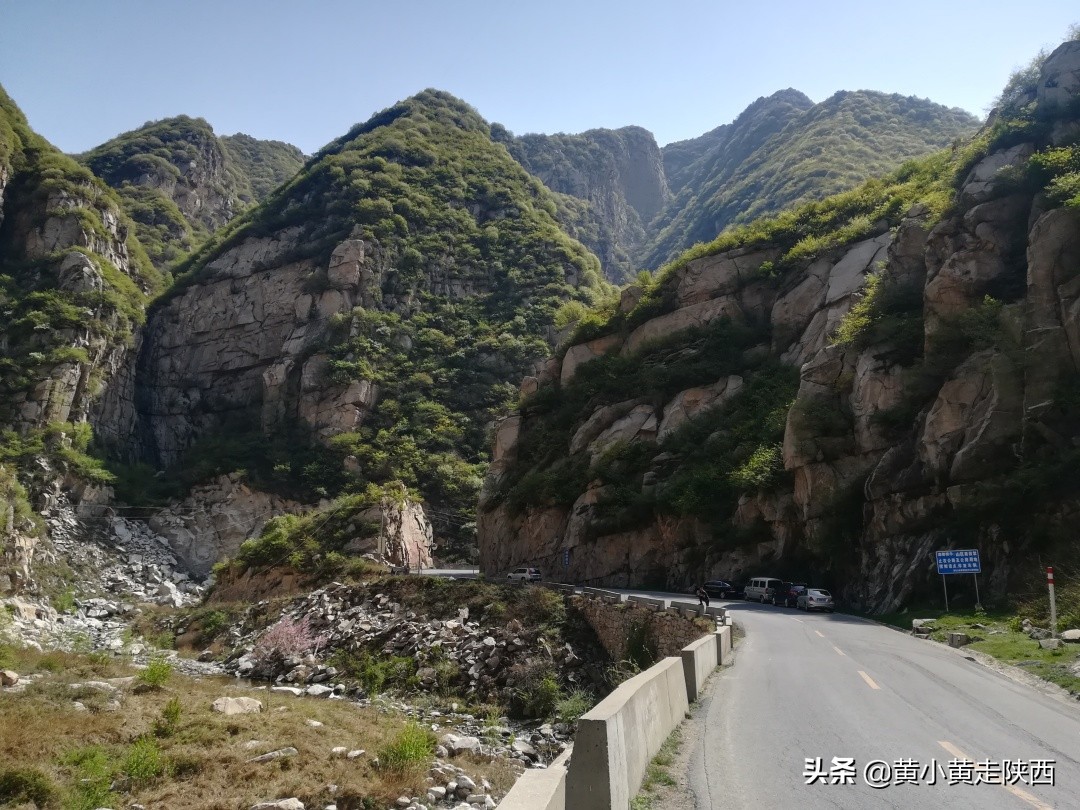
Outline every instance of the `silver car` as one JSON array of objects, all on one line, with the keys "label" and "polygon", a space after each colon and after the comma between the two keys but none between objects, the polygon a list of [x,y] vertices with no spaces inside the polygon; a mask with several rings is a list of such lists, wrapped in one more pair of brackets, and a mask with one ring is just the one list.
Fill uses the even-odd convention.
[{"label": "silver car", "polygon": [[826,610],[830,612],[834,611],[834,602],[830,593],[826,590],[810,588],[799,594],[796,600],[796,608],[808,611],[815,610]]}]

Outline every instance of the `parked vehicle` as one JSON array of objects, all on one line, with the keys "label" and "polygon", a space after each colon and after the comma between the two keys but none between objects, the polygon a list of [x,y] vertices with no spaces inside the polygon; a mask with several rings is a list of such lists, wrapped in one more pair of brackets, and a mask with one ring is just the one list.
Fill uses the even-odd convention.
[{"label": "parked vehicle", "polygon": [[735,598],[741,589],[731,582],[724,580],[714,580],[703,583],[702,587],[710,597],[724,599]]},{"label": "parked vehicle", "polygon": [[531,567],[522,567],[514,570],[507,575],[508,582],[537,582],[542,579],[540,569]]},{"label": "parked vehicle", "polygon": [[756,601],[760,603],[771,602],[775,590],[783,585],[783,581],[778,578],[770,577],[756,577],[751,579],[745,589],[745,598],[749,601]]},{"label": "parked vehicle", "polygon": [[826,610],[830,612],[834,611],[834,601],[829,591],[821,589],[809,588],[800,593],[796,601],[796,607],[807,611],[816,610]]},{"label": "parked vehicle", "polygon": [[797,583],[785,582],[773,593],[772,604],[777,606],[796,607],[797,603],[797,599],[800,594],[807,590],[806,583]]}]

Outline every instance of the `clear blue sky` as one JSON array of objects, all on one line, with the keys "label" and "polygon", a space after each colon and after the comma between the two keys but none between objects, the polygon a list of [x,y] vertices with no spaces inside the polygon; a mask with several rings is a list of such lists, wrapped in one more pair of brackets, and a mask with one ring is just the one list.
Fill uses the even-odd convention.
[{"label": "clear blue sky", "polygon": [[1013,69],[1028,62],[1040,47],[1056,45],[1080,15],[1076,0],[955,2],[945,0],[881,3],[820,0],[671,0],[667,2],[588,0],[352,0],[0,0],[0,81],[25,112],[34,128],[66,152],[82,151],[146,121],[183,113],[206,118],[219,134],[243,133],[292,142],[309,153],[375,112],[428,86],[450,91],[515,132],[565,132],[638,123],[654,132],[660,144],[695,136],[732,119],[755,98],[791,86],[820,101],[840,89],[871,89],[924,97],[982,115]]}]

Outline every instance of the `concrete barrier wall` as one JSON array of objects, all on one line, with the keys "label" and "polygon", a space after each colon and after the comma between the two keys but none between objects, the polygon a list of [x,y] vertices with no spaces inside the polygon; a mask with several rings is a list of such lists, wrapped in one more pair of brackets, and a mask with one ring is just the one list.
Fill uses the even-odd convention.
[{"label": "concrete barrier wall", "polygon": [[696,615],[704,615],[704,608],[699,602],[681,601],[672,600],[670,603],[670,607],[685,612],[690,612]]},{"label": "concrete barrier wall", "polygon": [[588,598],[597,598],[612,603],[619,603],[622,599],[622,595],[615,592],[602,589],[587,587],[582,587],[582,594]]},{"label": "concrete barrier wall", "polygon": [[552,590],[564,593],[573,594],[576,592],[575,586],[552,582],[544,582],[542,585]]},{"label": "concrete barrier wall", "polygon": [[566,762],[574,750],[572,745],[558,757],[545,769],[532,769],[526,770],[499,804],[500,810],[566,810],[566,789],[567,769]]},{"label": "concrete barrier wall", "polygon": [[627,601],[652,607],[655,609],[662,610],[665,608],[665,600],[633,595],[627,595]]},{"label": "concrete barrier wall", "polygon": [[731,626],[726,626],[719,629],[714,633],[716,644],[717,664],[722,665],[727,663],[731,656],[732,643]]},{"label": "concrete barrier wall", "polygon": [[575,738],[574,751],[566,781],[566,810],[626,809],[638,791],[649,763],[667,738],[684,718],[689,706],[685,684],[683,660],[679,657],[669,657],[622,684],[580,720]]},{"label": "concrete barrier wall", "polygon": [[707,635],[683,648],[681,654],[687,698],[690,703],[694,702],[698,699],[705,681],[716,668],[718,663],[719,645],[713,635]]}]

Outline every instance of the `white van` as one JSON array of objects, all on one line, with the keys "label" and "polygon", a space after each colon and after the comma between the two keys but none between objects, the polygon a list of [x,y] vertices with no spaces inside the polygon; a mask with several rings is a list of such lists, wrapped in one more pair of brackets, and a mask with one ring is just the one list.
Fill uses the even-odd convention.
[{"label": "white van", "polygon": [[745,587],[744,598],[748,601],[756,601],[763,603],[771,600],[774,593],[782,584],[782,580],[778,578],[766,577],[756,577],[751,579]]}]

